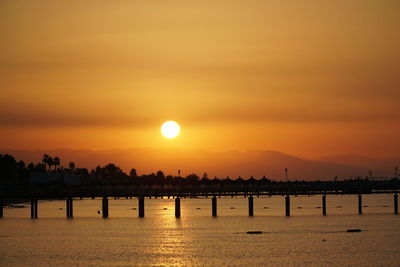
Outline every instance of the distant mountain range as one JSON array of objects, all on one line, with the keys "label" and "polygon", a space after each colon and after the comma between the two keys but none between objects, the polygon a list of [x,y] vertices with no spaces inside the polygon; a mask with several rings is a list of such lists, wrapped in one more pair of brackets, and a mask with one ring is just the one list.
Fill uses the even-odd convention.
[{"label": "distant mountain range", "polygon": [[239,176],[246,179],[252,176],[259,178],[265,176],[274,180],[284,180],[284,169],[288,168],[289,180],[330,180],[337,176],[339,180],[357,176],[368,176],[368,170],[372,170],[372,176],[383,177],[394,177],[394,166],[400,166],[400,158],[378,159],[355,155],[340,155],[324,157],[319,160],[308,160],[275,151],[252,151],[240,152],[236,151],[216,152],[201,150],[197,150],[138,148],[130,148],[128,149],[102,150],[76,150],[66,149],[44,150],[26,150],[0,149],[1,154],[7,153],[12,155],[18,160],[22,160],[26,162],[39,162],[44,153],[61,158],[62,165],[67,166],[70,161],[74,161],[77,167],[95,168],[98,164],[102,166],[108,163],[114,163],[129,173],[131,168],[136,168],[139,174],[146,174],[161,170],[166,174],[176,175],[179,168],[182,176],[195,173],[201,176],[206,172],[210,178],[216,176],[222,178],[226,177],[235,178]]}]

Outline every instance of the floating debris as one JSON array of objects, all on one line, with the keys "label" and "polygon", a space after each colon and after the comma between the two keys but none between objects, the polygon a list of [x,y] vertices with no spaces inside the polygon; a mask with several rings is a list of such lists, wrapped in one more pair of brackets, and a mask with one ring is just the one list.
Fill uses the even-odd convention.
[{"label": "floating debris", "polygon": [[136,210],[136,208],[132,208],[132,210]]},{"label": "floating debris", "polygon": [[264,207],[264,209],[268,209],[268,207]]},{"label": "floating debris", "polygon": [[366,205],[362,206],[365,207],[369,207]]},{"label": "floating debris", "polygon": [[302,209],[302,207],[297,207],[297,209]]},{"label": "floating debris", "polygon": [[326,239],[321,240],[324,241],[326,241]]},{"label": "floating debris", "polygon": [[318,206],[315,208],[319,209],[322,207]]},{"label": "floating debris", "polygon": [[235,209],[235,207],[230,207],[230,209]]},{"label": "floating debris", "polygon": [[348,229],[347,232],[350,233],[356,232],[360,232],[363,230],[359,229]]},{"label": "floating debris", "polygon": [[342,206],[337,206],[337,208],[342,208]]},{"label": "floating debris", "polygon": [[168,208],[163,208],[163,210],[168,210]]},{"label": "floating debris", "polygon": [[247,234],[262,234],[262,231],[247,231]]},{"label": "floating debris", "polygon": [[200,210],[202,208],[197,208],[195,209]]}]

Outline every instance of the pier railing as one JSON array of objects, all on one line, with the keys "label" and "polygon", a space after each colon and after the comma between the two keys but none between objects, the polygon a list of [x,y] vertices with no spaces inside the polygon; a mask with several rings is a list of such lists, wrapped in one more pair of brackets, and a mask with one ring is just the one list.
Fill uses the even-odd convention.
[{"label": "pier railing", "polygon": [[131,185],[85,185],[75,186],[58,184],[54,185],[0,185],[0,197],[5,198],[29,198],[33,197],[42,198],[90,197],[131,197],[182,196],[194,197],[198,196],[225,195],[231,196],[240,195],[302,195],[325,194],[358,194],[381,193],[393,193],[398,191],[400,187],[400,181],[396,179],[385,181],[372,181],[364,180],[342,181],[295,182],[282,182],[243,184],[226,184],[221,181],[221,183],[197,184],[185,184],[173,185],[169,184]]}]

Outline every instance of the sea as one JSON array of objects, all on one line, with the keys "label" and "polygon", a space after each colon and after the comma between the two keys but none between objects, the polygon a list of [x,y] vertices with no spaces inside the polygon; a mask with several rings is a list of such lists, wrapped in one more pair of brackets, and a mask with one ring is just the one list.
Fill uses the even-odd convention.
[{"label": "sea", "polygon": [[[389,194],[363,195],[363,215],[358,215],[358,195],[327,195],[327,215],[322,217],[321,196],[291,196],[291,217],[285,217],[285,200],[283,196],[266,196],[254,197],[254,217],[248,217],[248,199],[244,197],[217,197],[218,217],[212,217],[211,198],[181,198],[181,218],[175,218],[175,203],[173,199],[159,198],[145,199],[145,218],[138,218],[138,199],[109,199],[109,218],[103,219],[101,213],[101,199],[74,199],[74,219],[66,219],[66,200],[39,200],[38,219],[30,219],[30,203],[23,203],[18,207],[5,207],[4,218],[0,219],[0,266],[305,266],[400,266],[400,216],[393,214],[393,195]],[[360,229],[362,232],[347,232],[348,229]],[[259,234],[248,234],[249,231],[259,231]]]}]

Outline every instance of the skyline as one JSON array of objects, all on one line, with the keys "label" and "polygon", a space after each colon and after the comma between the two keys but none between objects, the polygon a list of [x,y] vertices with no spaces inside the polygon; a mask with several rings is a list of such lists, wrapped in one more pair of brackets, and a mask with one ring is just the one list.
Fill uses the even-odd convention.
[{"label": "skyline", "polygon": [[[0,10],[0,49],[8,52],[0,54],[0,149],[123,149],[134,147],[161,149],[201,149],[215,151],[230,151],[273,150],[310,159],[339,154],[355,154],[378,158],[399,158],[400,114],[398,107],[400,79],[400,38],[398,34],[400,3],[392,1],[337,1],[331,4],[313,0],[307,4],[288,1],[277,3],[234,1],[187,3],[183,1],[159,2],[138,1],[134,3],[120,1],[118,5],[100,1],[95,6],[89,3],[60,1],[17,2],[3,1]],[[159,128],[167,120],[177,121],[182,127],[180,136],[173,140],[166,140],[160,135]]]},{"label": "skyline", "polygon": [[239,177],[246,179],[251,177],[260,178],[264,176],[276,181],[285,180],[285,171],[287,167],[289,180],[337,180],[353,179],[359,177],[368,177],[372,179],[388,179],[397,177],[394,168],[399,164],[399,158],[377,159],[354,155],[340,155],[328,156],[313,160],[306,159],[295,156],[274,151],[232,151],[220,152],[201,150],[130,148],[129,149],[99,150],[61,150],[8,150],[0,149],[0,154],[9,154],[15,157],[17,161],[22,160],[27,164],[31,162],[36,163],[41,162],[43,154],[61,158],[60,166],[69,169],[69,163],[73,162],[76,168],[86,168],[90,171],[98,166],[104,166],[110,163],[115,164],[128,174],[133,167],[139,175],[155,173],[161,171],[168,175],[180,175],[185,176],[195,173],[201,177],[205,172],[210,177],[226,178],[228,176],[233,179]]}]

